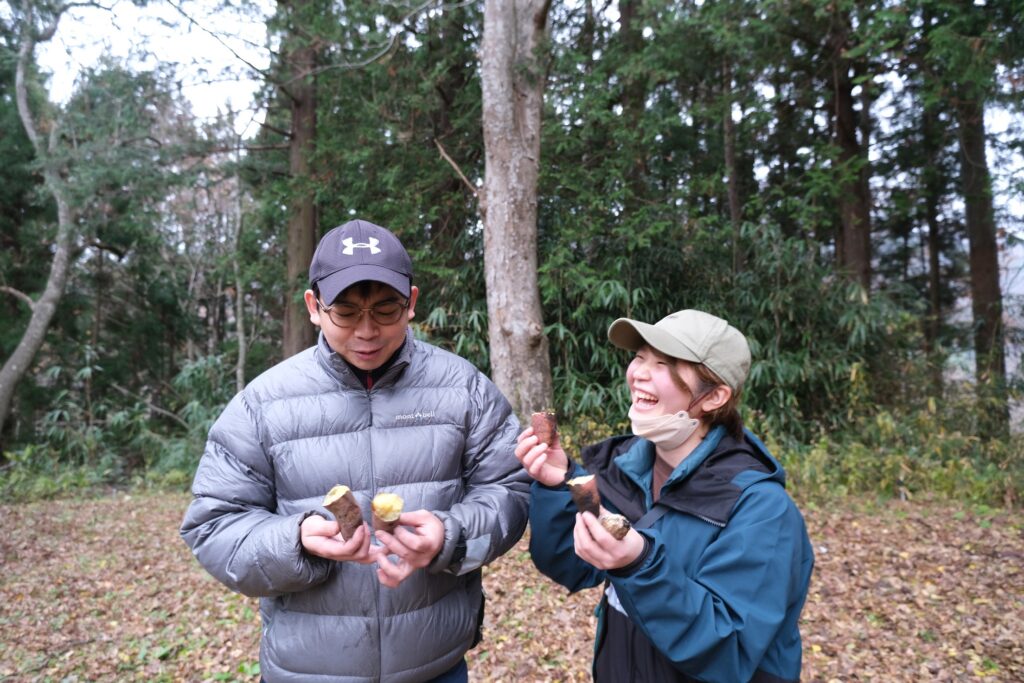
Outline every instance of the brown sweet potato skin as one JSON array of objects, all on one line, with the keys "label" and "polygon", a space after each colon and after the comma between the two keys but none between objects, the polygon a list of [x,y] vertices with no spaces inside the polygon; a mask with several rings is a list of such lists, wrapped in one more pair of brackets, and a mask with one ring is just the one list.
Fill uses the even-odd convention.
[{"label": "brown sweet potato skin", "polygon": [[597,481],[593,474],[570,479],[567,483],[572,498],[580,512],[590,512],[597,518],[600,513],[600,498],[597,486]]},{"label": "brown sweet potato skin", "polygon": [[326,509],[333,514],[339,526],[341,536],[346,540],[350,539],[363,523],[362,512],[352,492],[347,486],[340,485],[332,488],[324,498],[323,504]]},{"label": "brown sweet potato skin", "polygon": [[555,412],[550,410],[531,413],[531,425],[537,438],[539,443],[547,443],[549,446],[555,443],[558,435],[557,426],[557,420]]},{"label": "brown sweet potato skin", "polygon": [[604,528],[617,540],[622,540],[628,532],[631,527],[631,525],[627,518],[622,515],[614,513],[607,513],[600,516],[599,520]]}]

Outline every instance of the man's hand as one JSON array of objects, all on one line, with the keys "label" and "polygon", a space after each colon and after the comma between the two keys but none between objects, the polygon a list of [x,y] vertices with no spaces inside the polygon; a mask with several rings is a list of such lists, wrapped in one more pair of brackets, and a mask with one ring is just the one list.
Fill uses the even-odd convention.
[{"label": "man's hand", "polygon": [[300,525],[300,537],[303,548],[309,554],[337,561],[351,561],[367,565],[377,560],[370,554],[370,534],[365,522],[357,529],[350,539],[346,540],[341,537],[337,522],[328,520],[318,515],[310,515]]},{"label": "man's hand", "polygon": [[569,461],[556,436],[553,444],[539,443],[532,427],[528,427],[517,438],[517,444],[515,454],[527,472],[532,478],[545,485],[554,487],[562,483],[569,466]]},{"label": "man's hand", "polygon": [[598,569],[607,570],[623,567],[634,561],[644,549],[644,541],[639,532],[631,528],[621,540],[617,540],[605,529],[594,515],[589,512],[578,513],[574,530],[574,538],[575,552],[579,557]]},{"label": "man's hand", "polygon": [[[419,510],[404,513],[398,519],[398,526],[393,533],[377,531],[376,536],[382,545],[371,548],[371,552],[378,564],[378,576],[380,583],[390,588],[395,588],[415,571],[430,564],[444,544],[444,523],[430,511]],[[393,562],[390,555],[397,556],[397,562]]]}]

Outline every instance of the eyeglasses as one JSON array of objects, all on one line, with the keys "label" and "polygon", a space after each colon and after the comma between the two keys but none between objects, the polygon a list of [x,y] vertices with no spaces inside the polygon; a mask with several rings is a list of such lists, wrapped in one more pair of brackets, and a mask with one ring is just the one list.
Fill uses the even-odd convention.
[{"label": "eyeglasses", "polygon": [[368,312],[373,321],[380,325],[391,325],[397,323],[401,318],[403,312],[408,308],[409,302],[387,301],[380,302],[368,308],[362,308],[350,303],[337,303],[330,306],[324,306],[318,299],[317,303],[320,309],[327,314],[333,324],[342,328],[352,328],[357,326],[361,320],[364,312]]}]

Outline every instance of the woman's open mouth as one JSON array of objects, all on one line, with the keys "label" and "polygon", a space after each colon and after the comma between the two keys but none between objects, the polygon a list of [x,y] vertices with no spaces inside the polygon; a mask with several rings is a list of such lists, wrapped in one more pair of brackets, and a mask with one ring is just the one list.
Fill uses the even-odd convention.
[{"label": "woman's open mouth", "polygon": [[651,409],[658,404],[659,400],[656,396],[637,390],[633,390],[633,405],[637,408],[641,410]]}]

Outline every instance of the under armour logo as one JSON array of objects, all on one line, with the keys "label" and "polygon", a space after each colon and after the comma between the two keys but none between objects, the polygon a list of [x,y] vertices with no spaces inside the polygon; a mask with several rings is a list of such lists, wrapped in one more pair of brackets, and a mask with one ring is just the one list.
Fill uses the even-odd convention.
[{"label": "under armour logo", "polygon": [[379,240],[376,238],[370,237],[368,243],[355,243],[351,237],[343,239],[342,243],[346,246],[342,253],[345,255],[353,255],[356,248],[369,248],[372,254],[377,254],[381,252],[381,248],[378,248]]}]

